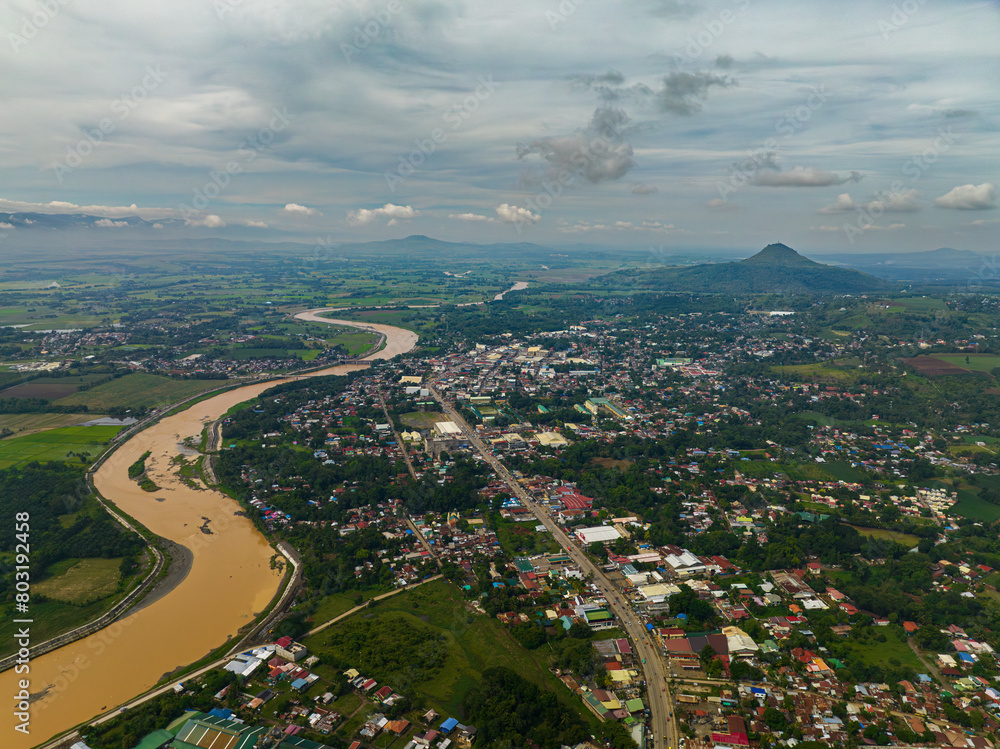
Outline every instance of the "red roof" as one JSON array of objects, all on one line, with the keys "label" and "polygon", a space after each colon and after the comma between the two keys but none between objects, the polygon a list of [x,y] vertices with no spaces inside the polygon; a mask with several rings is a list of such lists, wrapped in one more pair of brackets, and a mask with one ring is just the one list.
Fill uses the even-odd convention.
[{"label": "red roof", "polygon": [[283,648],[287,648],[293,641],[291,637],[285,636],[276,641],[276,645]]}]

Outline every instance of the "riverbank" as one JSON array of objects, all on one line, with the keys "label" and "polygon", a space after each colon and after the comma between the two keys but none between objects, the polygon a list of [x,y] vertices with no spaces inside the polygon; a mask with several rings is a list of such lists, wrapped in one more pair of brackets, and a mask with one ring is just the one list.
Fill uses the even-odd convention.
[{"label": "riverbank", "polygon": [[[94,475],[95,488],[118,509],[154,534],[188,550],[190,560],[169,573],[152,596],[114,625],[30,662],[31,733],[27,736],[13,730],[12,717],[8,712],[6,746],[27,749],[94,717],[106,706],[120,705],[153,687],[162,676],[197,661],[247,629],[272,604],[283,576],[269,564],[274,550],[232,499],[218,491],[192,488],[178,477],[172,461],[188,438],[198,440],[205,425],[216,420],[228,410],[278,384],[303,377],[342,374],[367,366],[358,362],[231,389],[198,402],[182,412],[169,415],[123,442]],[[414,332],[388,326],[317,317],[334,309],[308,310],[319,322],[369,329],[386,335],[386,345],[365,361],[386,359],[412,349],[418,340]],[[161,489],[150,496],[127,477],[127,467],[147,451],[147,473]],[[12,670],[0,675],[0,693],[17,695],[20,676]]]}]

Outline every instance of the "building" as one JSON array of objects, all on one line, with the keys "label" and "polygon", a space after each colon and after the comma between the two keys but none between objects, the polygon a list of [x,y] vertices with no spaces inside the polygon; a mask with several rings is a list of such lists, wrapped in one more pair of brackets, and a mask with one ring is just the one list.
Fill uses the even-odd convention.
[{"label": "building", "polygon": [[575,535],[581,544],[588,545],[595,542],[609,543],[622,537],[618,530],[611,526],[597,526],[588,528],[580,528],[575,531]]},{"label": "building", "polygon": [[275,652],[277,656],[289,661],[296,662],[303,659],[307,653],[306,647],[294,641],[289,637],[284,637],[275,642],[276,647]]}]

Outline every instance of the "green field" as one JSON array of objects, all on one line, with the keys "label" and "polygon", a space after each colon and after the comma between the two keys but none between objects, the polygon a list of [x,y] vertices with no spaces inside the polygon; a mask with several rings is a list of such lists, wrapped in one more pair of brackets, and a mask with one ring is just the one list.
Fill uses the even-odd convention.
[{"label": "green field", "polygon": [[986,354],[935,354],[934,358],[968,370],[988,372],[995,368],[1000,367],[1000,355]]},{"label": "green field", "polygon": [[14,432],[16,436],[23,436],[55,428],[72,426],[88,421],[100,418],[101,414],[88,413],[75,414],[48,414],[44,413],[30,414],[0,414],[0,430],[9,429]]},{"label": "green field", "polygon": [[871,538],[889,540],[911,548],[916,546],[920,539],[914,535],[885,529],[869,528],[858,526],[849,526],[856,530],[861,535]]},{"label": "green field", "polygon": [[35,434],[0,441],[0,469],[33,461],[44,462],[55,460],[64,460],[72,454],[88,453],[92,459],[103,451],[106,444],[117,435],[122,428],[118,426],[94,426],[88,427],[75,426],[53,429]]},{"label": "green field", "polygon": [[51,599],[78,605],[101,599],[113,594],[117,590],[120,579],[120,570],[121,558],[101,559],[75,559],[63,560],[55,565],[49,571],[53,576],[35,584],[33,589]]},{"label": "green field", "polygon": [[[433,653],[443,655],[443,665],[427,678],[413,679],[411,675],[421,671],[416,654],[411,655],[409,664],[384,665],[382,674],[376,669],[370,674],[384,684],[406,686],[403,693],[411,694],[415,705],[433,708],[443,715],[463,718],[462,704],[466,695],[478,682],[484,669],[505,665],[540,687],[557,695],[569,710],[577,712],[589,723],[589,713],[547,669],[543,659],[537,658],[520,646],[500,623],[494,619],[469,613],[457,589],[442,579],[379,602],[371,611],[361,612],[321,633],[303,641],[310,651],[321,655],[323,663],[337,666],[359,662],[359,653],[338,650],[330,642],[338,639],[337,630],[343,626],[358,627],[360,633],[373,626],[391,623],[396,630],[433,638]],[[387,644],[387,652],[394,646]]]},{"label": "green field", "polygon": [[923,297],[909,297],[899,299],[891,300],[892,304],[904,307],[908,312],[927,312],[940,310],[947,311],[947,305],[942,299]]},{"label": "green field", "polygon": [[818,382],[844,383],[852,381],[857,377],[856,364],[853,368],[847,365],[842,368],[834,366],[835,362],[780,366],[776,366],[771,368],[775,373],[788,378],[801,381]]},{"label": "green field", "polygon": [[861,471],[850,466],[849,463],[841,461],[830,461],[823,466],[825,470],[837,480],[844,481],[850,483],[861,483],[868,477]]},{"label": "green field", "polygon": [[402,423],[406,426],[415,429],[431,429],[435,423],[447,420],[447,416],[439,412],[418,412],[403,413],[399,418]]},{"label": "green field", "polygon": [[1000,519],[1000,506],[987,502],[979,497],[976,492],[966,489],[957,489],[958,501],[949,510],[949,515],[956,515],[979,521],[992,522]]},{"label": "green field", "polygon": [[177,380],[165,377],[143,373],[131,373],[115,380],[98,385],[88,390],[72,394],[59,400],[58,404],[62,406],[87,406],[90,411],[103,412],[113,408],[156,408],[222,385],[225,381],[215,380]]},{"label": "green field", "polygon": [[869,665],[883,666],[887,663],[897,662],[918,672],[925,670],[922,664],[905,640],[901,640],[891,628],[885,627],[884,631],[886,638],[886,642],[872,642],[864,644],[848,641],[837,645],[843,647],[849,654],[847,658],[847,666],[851,665],[850,661],[855,658]]},{"label": "green field", "polygon": [[502,548],[509,554],[516,556],[531,556],[559,552],[560,548],[550,532],[535,532],[533,523],[521,523],[505,521],[501,521],[495,531]]}]

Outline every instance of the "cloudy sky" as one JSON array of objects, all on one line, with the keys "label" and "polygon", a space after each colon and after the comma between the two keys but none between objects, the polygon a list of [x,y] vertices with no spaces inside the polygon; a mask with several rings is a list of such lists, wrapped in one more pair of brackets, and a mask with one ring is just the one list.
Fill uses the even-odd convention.
[{"label": "cloudy sky", "polygon": [[404,0],[12,0],[0,6],[0,98],[0,211],[85,212],[107,217],[184,218],[192,235],[370,240],[421,234],[455,240],[753,249],[779,240],[805,251],[916,251],[948,246],[984,251],[994,250],[1000,226],[1000,4],[990,1],[813,2],[809,0],[506,0],[499,2]]}]

